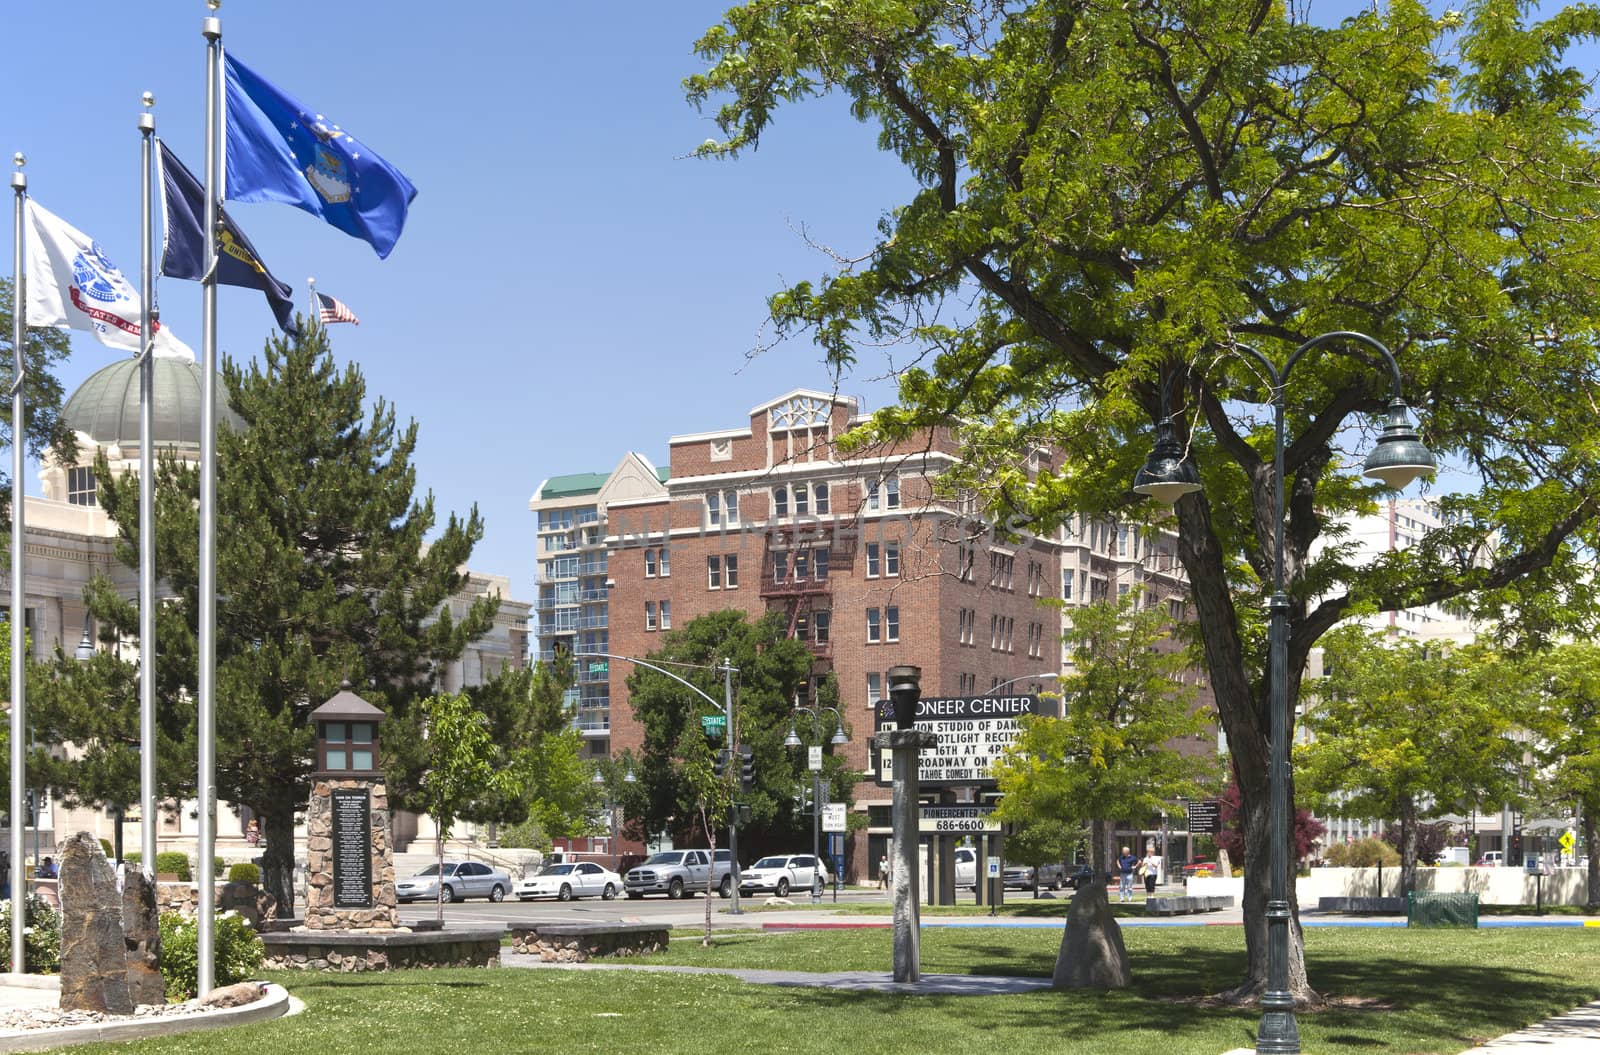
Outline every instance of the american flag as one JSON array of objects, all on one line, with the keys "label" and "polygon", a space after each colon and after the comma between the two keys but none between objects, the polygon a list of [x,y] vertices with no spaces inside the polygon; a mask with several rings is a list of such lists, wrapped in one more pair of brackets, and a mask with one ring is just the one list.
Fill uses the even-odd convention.
[{"label": "american flag", "polygon": [[334,297],[321,293],[317,293],[320,311],[320,320],[323,324],[336,323],[350,323],[359,325],[360,320],[346,305]]}]

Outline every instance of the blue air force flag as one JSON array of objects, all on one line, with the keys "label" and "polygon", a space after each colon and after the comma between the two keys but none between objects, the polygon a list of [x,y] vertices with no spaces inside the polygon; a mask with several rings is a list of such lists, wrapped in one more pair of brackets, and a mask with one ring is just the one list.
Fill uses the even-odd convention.
[{"label": "blue air force flag", "polygon": [[320,217],[333,226],[371,244],[381,258],[389,256],[405,224],[408,207],[418,191],[401,172],[321,114],[310,111],[228,54],[226,58],[226,199],[247,202],[278,202],[293,205]]},{"label": "blue air force flag", "polygon": [[[142,309],[139,295],[106,255],[101,245],[30,199],[25,201],[26,299],[27,322],[30,326],[71,328],[90,331],[105,346],[139,353]],[[155,356],[194,360],[194,353],[157,321],[153,325],[152,352]]]},{"label": "blue air force flag", "polygon": [[[203,187],[163,141],[158,156],[164,228],[160,274],[170,277],[199,280],[205,276],[204,249],[204,219],[205,201]],[[292,288],[270,274],[249,240],[224,210],[219,210],[219,229],[217,239],[217,281],[223,284],[261,290],[265,295],[281,329],[288,334],[297,334]]]}]

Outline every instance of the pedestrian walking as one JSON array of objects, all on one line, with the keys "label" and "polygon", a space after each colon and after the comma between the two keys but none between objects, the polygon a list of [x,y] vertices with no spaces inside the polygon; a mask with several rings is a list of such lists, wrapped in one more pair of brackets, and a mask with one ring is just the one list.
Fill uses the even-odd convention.
[{"label": "pedestrian walking", "polygon": [[1147,897],[1154,893],[1156,884],[1161,870],[1162,860],[1152,845],[1147,850],[1146,856],[1140,863],[1140,870],[1144,880]]},{"label": "pedestrian walking", "polygon": [[890,870],[889,861],[886,854],[880,857],[879,866],[879,885],[880,889],[887,889],[889,886]]},{"label": "pedestrian walking", "polygon": [[1116,863],[1119,877],[1119,902],[1129,902],[1133,900],[1133,885],[1134,873],[1139,861],[1132,855],[1129,847],[1123,846]]}]

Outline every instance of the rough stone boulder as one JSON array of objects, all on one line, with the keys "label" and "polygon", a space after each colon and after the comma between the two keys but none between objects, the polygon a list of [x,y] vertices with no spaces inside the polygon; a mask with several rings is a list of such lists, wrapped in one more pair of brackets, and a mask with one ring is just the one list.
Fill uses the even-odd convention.
[{"label": "rough stone boulder", "polygon": [[263,995],[262,983],[252,982],[242,982],[231,985],[217,988],[205,996],[196,999],[195,1003],[200,1006],[227,1008],[242,1006],[256,1001]]},{"label": "rough stone boulder", "polygon": [[244,917],[254,929],[260,930],[263,921],[277,918],[277,902],[273,896],[252,882],[231,881],[224,884],[218,898],[218,908],[220,912],[233,911]]},{"label": "rough stone boulder", "polygon": [[1131,985],[1131,972],[1124,942],[1103,884],[1094,883],[1080,888],[1071,902],[1065,931],[1053,974],[1053,989],[1095,988],[1100,989],[1122,988]]},{"label": "rough stone boulder", "polygon": [[122,923],[126,949],[126,972],[131,999],[138,1005],[165,1005],[164,980],[160,970],[160,935],[155,883],[145,875],[141,869],[136,868],[126,871],[122,896]]},{"label": "rough stone boulder", "polygon": [[97,840],[86,831],[68,837],[60,853],[59,890],[61,905],[61,956],[60,1009],[132,1014],[135,1006],[128,984],[127,962],[122,919],[122,899],[113,870],[107,862]]}]

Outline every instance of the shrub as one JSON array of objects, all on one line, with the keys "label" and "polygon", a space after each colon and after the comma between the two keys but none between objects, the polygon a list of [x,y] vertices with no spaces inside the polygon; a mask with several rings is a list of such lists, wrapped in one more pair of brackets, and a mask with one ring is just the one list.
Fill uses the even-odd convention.
[{"label": "shrub", "polygon": [[256,864],[247,862],[233,864],[227,871],[227,881],[232,882],[246,882],[254,884],[260,884],[260,869]]},{"label": "shrub", "polygon": [[1337,867],[1373,867],[1380,864],[1386,866],[1399,866],[1400,855],[1383,840],[1376,838],[1367,838],[1352,843],[1332,845],[1324,853],[1324,860],[1330,865]]},{"label": "shrub", "polygon": [[113,844],[107,839],[101,837],[98,841],[103,853],[107,860],[114,863],[115,859],[113,855]]},{"label": "shrub", "polygon": [[180,881],[191,881],[192,875],[189,860],[186,854],[180,851],[166,851],[156,853],[156,873],[161,874],[175,874]]},{"label": "shrub", "polygon": [[213,860],[214,865],[213,876],[217,876],[225,874],[227,867],[223,858],[219,856],[215,856]]},{"label": "shrub", "polygon": [[136,870],[142,861],[142,851],[132,851],[125,854],[124,858],[129,870]]},{"label": "shrub", "polygon": [[[28,921],[24,928],[24,946],[25,968],[28,973],[54,973],[60,970],[60,917],[57,911],[37,895],[29,895],[27,899]],[[10,931],[11,901],[7,900],[0,904],[0,942],[3,946],[0,957],[6,971],[12,971]]]},{"label": "shrub", "polygon": [[[192,998],[198,990],[198,920],[169,912],[160,916],[161,949],[161,969],[169,998],[182,1000]],[[264,958],[264,947],[260,938],[243,917],[233,912],[225,912],[215,917],[214,952],[214,984],[219,987],[247,980],[259,971]]]}]

